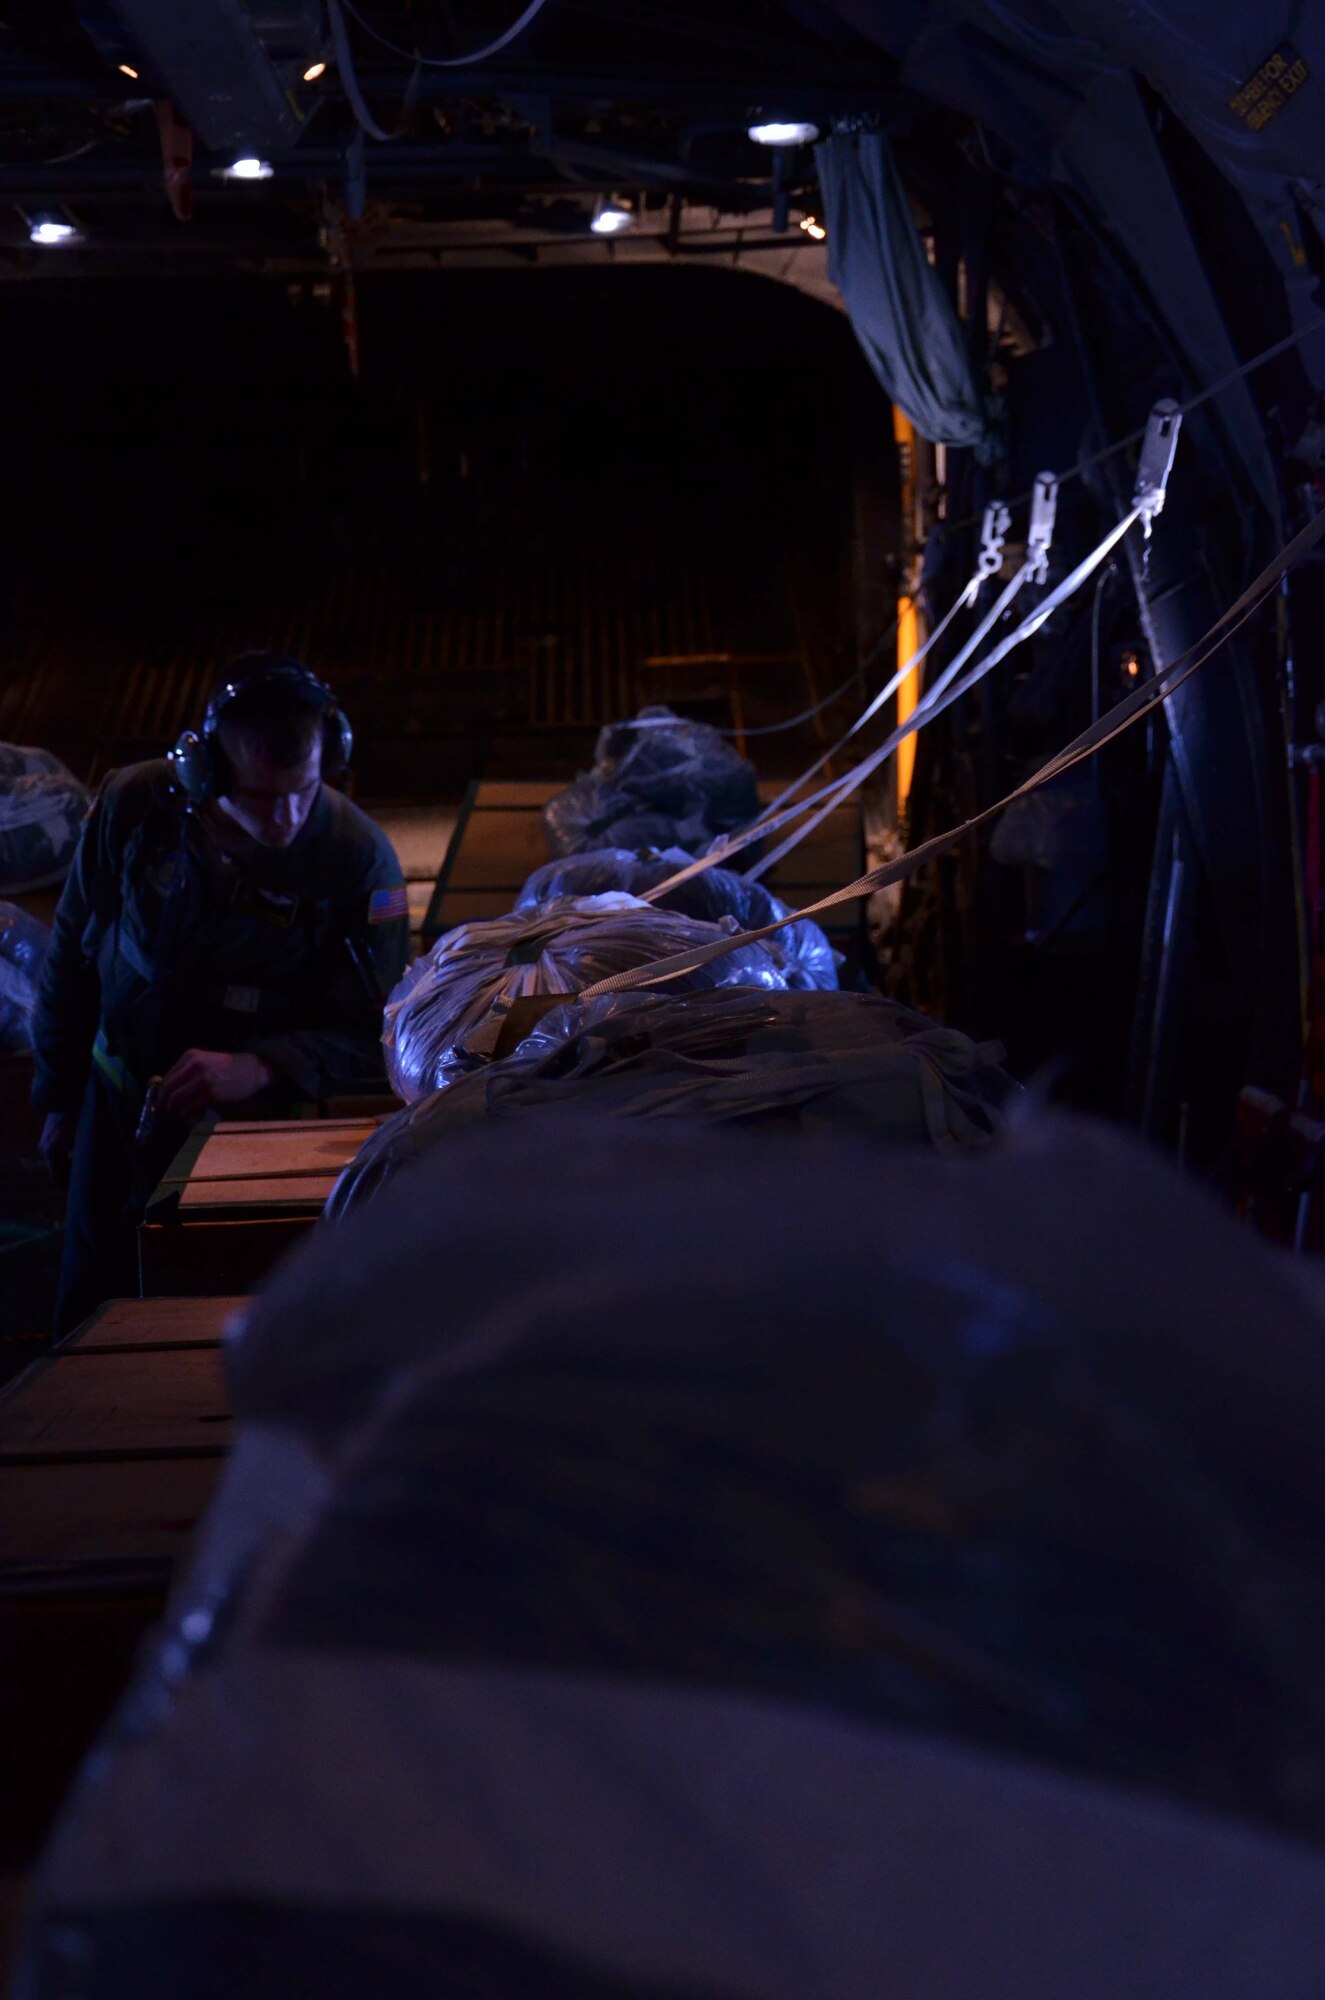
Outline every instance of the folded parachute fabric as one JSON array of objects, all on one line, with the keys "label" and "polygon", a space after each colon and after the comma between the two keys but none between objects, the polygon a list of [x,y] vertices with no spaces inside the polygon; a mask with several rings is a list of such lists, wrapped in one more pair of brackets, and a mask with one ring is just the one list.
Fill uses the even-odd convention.
[{"label": "folded parachute fabric", "polygon": [[948,1150],[985,1144],[996,1134],[1017,1086],[1000,1066],[1001,1052],[886,999],[854,993],[728,989],[684,994],[631,992],[554,1007],[508,1058],[408,1106],[379,1128],[341,1175],[326,1208],[332,1222],[373,1200],[395,1176],[467,1129],[493,1119],[574,1109],[601,1117],[693,1120],[708,1124],[741,1122],[854,1131],[885,1142]]},{"label": "folded parachute fabric", "polygon": [[[464,925],[444,935],[427,955],[412,965],[386,1005],[383,1039],[391,1085],[409,1103],[454,1083],[457,1078],[491,1061],[514,1002],[538,995],[572,995],[600,979],[712,941],[737,926],[704,923],[620,893],[560,901],[500,918]],[[687,974],[677,985],[683,990],[730,984],[783,990],[787,983],[779,957],[759,945],[741,947]]]},{"label": "folded parachute fabric", "polygon": [[12,903],[0,901],[0,1054],[24,1053],[32,1044],[31,1023],[39,982],[51,934],[46,925]]},{"label": "folded parachute fabric", "polygon": [[678,846],[699,852],[716,837],[748,824],[760,810],[755,769],[712,726],[678,717],[665,707],[649,706],[632,721],[607,725],[599,734],[593,768],[548,802],[542,816],[552,853],[562,856],[602,847]]},{"label": "folded parachute fabric", "polygon": [[[619,890],[640,897],[685,867],[695,858],[681,848],[631,850],[611,847],[568,856],[544,865],[529,877],[516,904],[517,910],[536,907],[562,896],[581,896]],[[704,921],[719,922],[730,916],[742,931],[764,927],[791,914],[791,908],[763,886],[730,869],[712,867],[658,898],[658,905]],[[839,957],[818,925],[808,919],[789,926],[763,943],[782,965],[788,988],[836,990]]]},{"label": "folded parachute fabric", "polygon": [[52,753],[23,746],[0,744],[0,894],[15,894],[54,885],[63,879],[72,861],[89,803],[89,793]]},{"label": "folded parachute fabric", "polygon": [[467,1133],[367,1215],[318,1233],[275,1272],[226,1346],[237,1442],[219,1493],[125,1701],[82,1772],[26,1896],[22,2000],[289,2000],[431,1995],[739,1995],[768,2000],[931,2000],[938,1994],[1100,2000],[1314,2000],[1325,1955],[1325,1488],[1317,1417],[1325,1394],[1325,1305],[1319,1273],[1260,1242],[1160,1158],[1114,1129],[1036,1112],[985,1155],[904,1152],[836,1134],[801,1140],[569,1117]]}]

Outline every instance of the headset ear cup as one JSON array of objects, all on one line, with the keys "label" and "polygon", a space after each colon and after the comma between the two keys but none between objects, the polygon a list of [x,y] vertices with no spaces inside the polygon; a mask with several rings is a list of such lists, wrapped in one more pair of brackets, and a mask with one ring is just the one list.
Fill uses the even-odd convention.
[{"label": "headset ear cup", "polygon": [[192,806],[202,804],[216,790],[216,771],[210,745],[194,731],[185,731],[167,756],[175,784]]},{"label": "headset ear cup", "polygon": [[333,705],[328,711],[325,718],[323,761],[325,777],[341,777],[348,771],[352,759],[354,740],[352,727],[347,716],[339,706]]}]

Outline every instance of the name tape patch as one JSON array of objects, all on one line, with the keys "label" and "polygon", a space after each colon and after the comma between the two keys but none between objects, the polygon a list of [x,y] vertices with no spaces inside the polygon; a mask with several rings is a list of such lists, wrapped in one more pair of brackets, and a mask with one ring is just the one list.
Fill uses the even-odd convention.
[{"label": "name tape patch", "polygon": [[368,922],[374,924],[408,918],[408,901],[406,885],[403,881],[395,885],[373,891],[370,896],[368,908]]},{"label": "name tape patch", "polygon": [[1306,61],[1291,43],[1285,41],[1279,45],[1229,101],[1230,109],[1254,131],[1260,131],[1272,121],[1309,79],[1310,72]]}]

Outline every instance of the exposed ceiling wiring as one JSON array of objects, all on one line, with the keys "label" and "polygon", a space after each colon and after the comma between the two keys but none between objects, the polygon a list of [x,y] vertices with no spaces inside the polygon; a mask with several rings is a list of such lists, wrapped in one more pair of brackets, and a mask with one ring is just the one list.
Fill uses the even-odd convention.
[{"label": "exposed ceiling wiring", "polygon": [[340,0],[328,0],[328,15],[339,76],[355,119],[363,133],[383,143],[389,143],[401,137],[406,129],[416,90],[422,59],[417,57],[395,130],[387,130],[377,123],[369,109],[360,87]]},{"label": "exposed ceiling wiring", "polygon": [[485,60],[505,49],[520,36],[542,10],[548,0],[533,0],[505,32],[485,45],[460,55],[447,58],[429,57],[395,42],[380,31],[362,14],[353,0],[328,0],[333,18],[341,5],[367,34],[385,48],[409,61],[431,68],[455,68],[466,67]]}]

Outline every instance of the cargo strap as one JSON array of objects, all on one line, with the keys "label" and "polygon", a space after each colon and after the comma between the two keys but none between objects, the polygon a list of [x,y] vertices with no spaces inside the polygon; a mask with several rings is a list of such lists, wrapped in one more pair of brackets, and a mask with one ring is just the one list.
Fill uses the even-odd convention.
[{"label": "cargo strap", "polygon": [[[581,990],[580,1001],[668,981],[743,946],[759,943],[790,923],[805,920],[904,879],[1003,812],[1011,804],[1094,755],[1158,707],[1227,642],[1275,590],[1281,580],[1325,538],[1324,508],[1264,569],[1198,641],[1089,726],[1012,793],[958,825],[773,924],[724,936],[720,940],[613,974]],[[982,661],[967,678],[968,682],[985,669]],[[956,699],[965,688],[964,681],[947,698]]]}]

